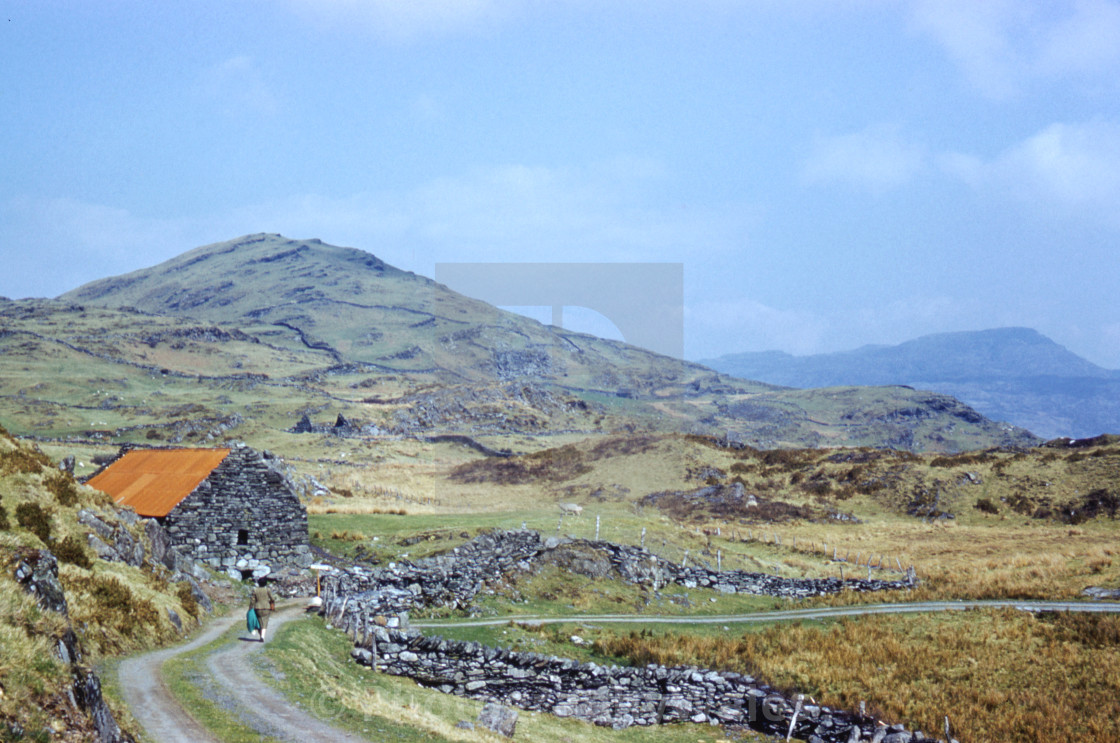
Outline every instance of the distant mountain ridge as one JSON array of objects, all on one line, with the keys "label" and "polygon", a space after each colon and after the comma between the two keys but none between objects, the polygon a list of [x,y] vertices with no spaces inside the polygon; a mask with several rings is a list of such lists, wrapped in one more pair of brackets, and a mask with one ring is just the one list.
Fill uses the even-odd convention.
[{"label": "distant mountain ridge", "polygon": [[1033,329],[1014,327],[928,335],[894,346],[871,345],[850,351],[797,357],[783,352],[738,353],[700,362],[726,374],[792,387],[822,387],[842,385],[880,385],[899,384],[953,395],[990,418],[1011,422],[1045,438],[1093,436],[1102,433],[1120,432],[1120,371],[1108,370],[1082,358]]}]

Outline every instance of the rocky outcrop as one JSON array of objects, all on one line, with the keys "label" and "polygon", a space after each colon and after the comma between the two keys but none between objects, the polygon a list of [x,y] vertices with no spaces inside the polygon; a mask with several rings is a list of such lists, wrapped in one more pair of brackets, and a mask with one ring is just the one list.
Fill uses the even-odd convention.
[{"label": "rocky outcrop", "polygon": [[[72,681],[69,692],[74,704],[86,714],[96,732],[98,743],[133,743],[134,738],[121,730],[102,695],[100,680],[94,671],[82,665],[82,653],[79,641],[72,628],[68,627],[57,643],[55,651],[60,660],[69,665]],[[35,554],[17,562],[14,578],[29,592],[36,596],[37,602],[42,609],[67,615],[68,609],[64,591],[58,579],[58,561],[49,550],[40,550]]]},{"label": "rocky outcrop", "polygon": [[40,607],[64,615],[68,615],[68,607],[64,592],[58,578],[58,563],[56,558],[49,550],[40,550],[34,555],[19,561],[15,570],[14,577],[27,591],[35,596]]}]

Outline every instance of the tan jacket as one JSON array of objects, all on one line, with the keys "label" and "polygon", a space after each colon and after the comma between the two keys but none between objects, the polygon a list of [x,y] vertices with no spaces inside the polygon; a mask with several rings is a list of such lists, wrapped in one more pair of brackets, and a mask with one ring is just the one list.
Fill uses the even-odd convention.
[{"label": "tan jacket", "polygon": [[258,611],[269,610],[271,604],[275,604],[275,598],[268,587],[258,586],[254,588],[250,598],[249,608],[253,608]]}]

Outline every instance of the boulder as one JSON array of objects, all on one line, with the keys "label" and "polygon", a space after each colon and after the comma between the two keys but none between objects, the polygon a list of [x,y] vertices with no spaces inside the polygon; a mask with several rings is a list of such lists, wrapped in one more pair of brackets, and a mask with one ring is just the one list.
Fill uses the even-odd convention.
[{"label": "boulder", "polygon": [[485,728],[510,738],[514,736],[518,715],[517,710],[492,701],[484,706],[478,717],[478,724]]}]

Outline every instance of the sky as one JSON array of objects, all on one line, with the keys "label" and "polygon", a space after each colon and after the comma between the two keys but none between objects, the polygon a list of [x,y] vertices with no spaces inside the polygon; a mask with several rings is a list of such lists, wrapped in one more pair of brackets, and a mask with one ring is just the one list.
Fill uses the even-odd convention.
[{"label": "sky", "polygon": [[[443,262],[574,262],[681,263],[684,271],[684,353],[690,360],[764,349],[806,354],[901,342],[930,333],[1026,325],[1107,369],[1120,364],[1120,0],[457,0],[232,0],[153,3],[147,0],[0,0],[0,297],[55,296],[89,281],[157,264],[194,247],[261,231],[361,248],[398,267],[428,276]],[[564,320],[610,335],[606,319],[571,308]]]}]

